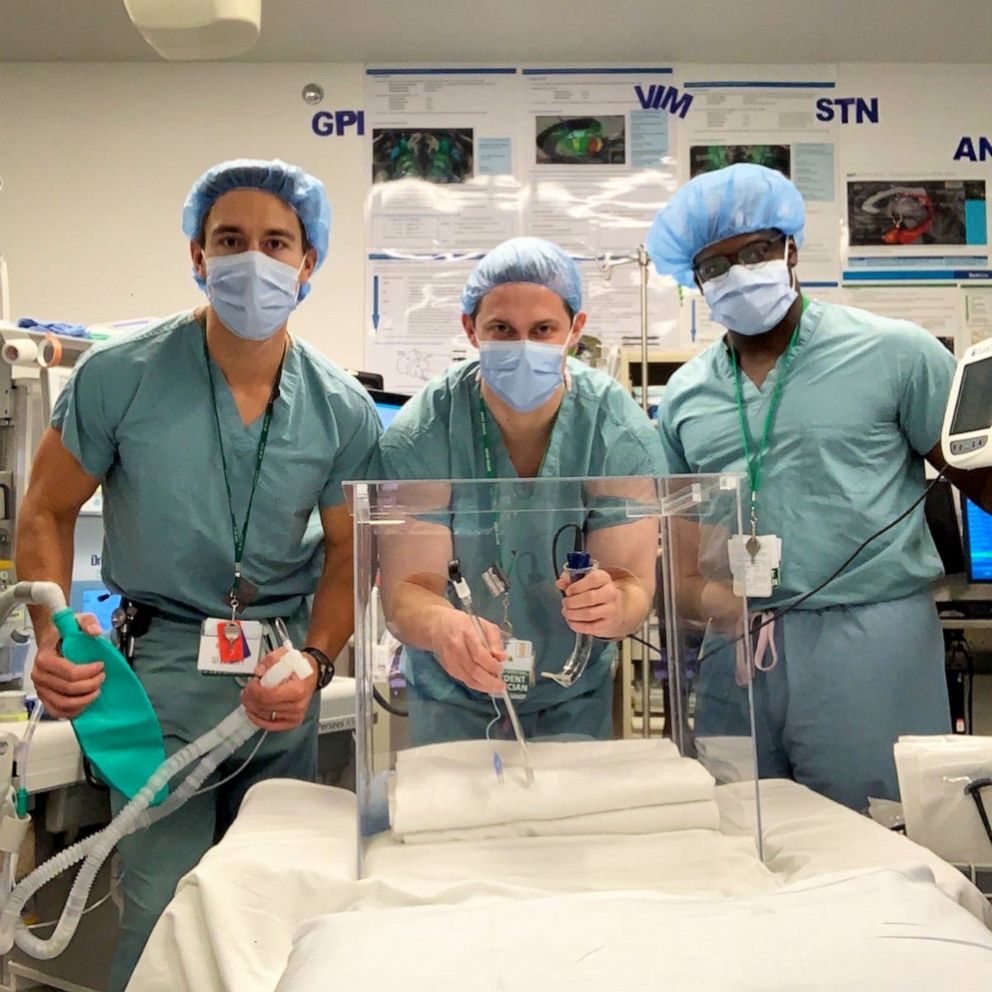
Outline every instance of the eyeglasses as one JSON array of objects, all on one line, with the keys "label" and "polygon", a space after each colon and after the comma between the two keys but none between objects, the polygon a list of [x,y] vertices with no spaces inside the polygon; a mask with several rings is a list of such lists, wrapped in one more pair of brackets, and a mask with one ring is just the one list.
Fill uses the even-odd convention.
[{"label": "eyeglasses", "polygon": [[736,252],[711,256],[693,266],[693,270],[700,282],[706,282],[725,275],[735,263],[748,267],[757,265],[767,260],[769,256],[774,257],[773,252],[776,246],[785,239],[785,235],[780,234],[769,238],[749,242]]}]

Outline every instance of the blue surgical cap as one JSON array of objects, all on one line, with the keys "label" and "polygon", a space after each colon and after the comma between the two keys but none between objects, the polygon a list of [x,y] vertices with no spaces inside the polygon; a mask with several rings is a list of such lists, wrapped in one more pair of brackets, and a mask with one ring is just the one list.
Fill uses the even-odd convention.
[{"label": "blue surgical cap", "polygon": [[[187,196],[182,212],[182,230],[191,240],[199,237],[206,216],[216,199],[235,189],[255,189],[278,196],[297,213],[310,244],[316,251],[316,269],[321,266],[327,254],[331,222],[331,209],[322,182],[297,167],[278,160],[259,160],[238,159],[214,165],[198,179]],[[310,287],[309,282],[301,287],[300,300],[308,294]],[[201,288],[206,288],[203,279],[194,272],[194,277]]]},{"label": "blue surgical cap", "polygon": [[802,244],[805,215],[803,200],[796,186],[778,171],[759,165],[741,163],[697,176],[679,189],[670,202],[656,216],[647,238],[646,247],[659,273],[673,276],[682,286],[694,286],[692,263],[696,255],[706,247],[729,237],[769,229],[776,229],[793,238],[797,247]]},{"label": "blue surgical cap", "polygon": [[582,300],[581,277],[576,263],[562,248],[548,241],[531,237],[518,237],[502,243],[480,260],[473,271],[461,295],[462,312],[468,315],[475,313],[483,298],[498,285],[524,282],[542,285],[561,297],[574,314],[581,310]]}]

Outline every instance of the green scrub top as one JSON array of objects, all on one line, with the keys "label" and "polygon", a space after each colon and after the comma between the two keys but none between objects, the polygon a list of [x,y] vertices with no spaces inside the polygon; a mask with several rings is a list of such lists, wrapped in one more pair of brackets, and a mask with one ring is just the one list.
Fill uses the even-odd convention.
[{"label": "green scrub top", "polygon": [[[956,361],[935,336],[911,322],[880,317],[856,308],[812,301],[804,312],[780,404],[762,466],[757,531],[782,539],[781,583],[769,599],[756,600],[761,607],[785,605],[824,581],[863,541],[904,512],[924,492],[924,456],[938,443]],[[746,523],[750,498],[733,372],[726,342],[721,340],[676,372],[666,388],[658,422],[669,474],[743,472],[742,509]],[[804,610],[889,601],[919,592],[943,571],[925,522],[922,504],[906,519],[867,547],[841,575],[803,605]],[[784,372],[781,358],[759,389],[742,373],[743,399],[752,438],[760,439],[775,384]]]},{"label": "green scrub top", "polygon": [[[568,689],[540,676],[542,671],[559,672],[572,650],[576,638],[561,616],[561,595],[556,588],[551,545],[556,529],[567,523],[585,524],[588,530],[622,524],[626,518],[618,500],[590,495],[579,483],[564,481],[586,477],[657,475],[663,457],[655,430],[631,397],[613,379],[570,358],[571,385],[563,397],[538,477],[564,480],[554,487],[559,510],[551,508],[548,488],[540,488],[540,512],[511,512],[510,506],[523,511],[538,488],[528,479],[519,479],[506,451],[498,425],[490,413],[486,418],[495,479],[507,480],[478,492],[473,486],[457,491],[444,521],[452,530],[454,550],[471,589],[476,612],[495,623],[503,621],[503,602],[491,596],[481,578],[483,571],[498,561],[511,580],[509,617],[515,637],[534,643],[536,684],[516,706],[521,713],[533,712],[588,692],[608,677],[614,647],[596,639],[588,670]],[[477,360],[457,364],[426,387],[403,408],[380,441],[381,472],[387,480],[486,480]],[[404,672],[422,694],[434,699],[490,706],[488,697],[468,689],[447,675],[430,652],[406,649]],[[558,545],[558,564],[572,547],[572,532],[563,533]],[[495,537],[497,513],[499,520],[499,550]],[[497,493],[499,508],[492,506],[493,491]]]},{"label": "green scrub top", "polygon": [[[201,325],[188,310],[135,333],[93,347],[83,356],[57,402],[51,422],[86,472],[103,482],[105,532],[102,577],[110,589],[174,615],[191,619],[230,612],[227,596],[233,577],[234,547],[217,430],[211,399]],[[323,534],[315,510],[344,503],[343,481],[364,479],[381,430],[374,405],[360,383],[296,337],[286,354],[245,545],[243,575],[260,588],[258,600],[242,610],[246,619],[293,615],[314,591],[323,564]],[[263,416],[245,428],[223,374],[214,362],[213,373],[236,520],[240,531],[249,498]]]}]

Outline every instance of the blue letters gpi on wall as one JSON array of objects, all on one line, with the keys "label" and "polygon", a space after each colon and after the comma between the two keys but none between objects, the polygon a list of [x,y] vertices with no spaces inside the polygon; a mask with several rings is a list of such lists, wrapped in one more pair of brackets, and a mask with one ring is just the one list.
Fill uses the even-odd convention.
[{"label": "blue letters gpi on wall", "polygon": [[823,97],[816,100],[816,120],[824,122],[830,122],[838,119],[840,124],[879,124],[879,100],[876,96],[871,98],[853,97]]},{"label": "blue letters gpi on wall", "polygon": [[319,137],[343,136],[349,133],[359,137],[365,135],[365,112],[361,110],[339,110],[334,112],[328,111],[319,111],[314,114],[311,123],[313,132]]}]

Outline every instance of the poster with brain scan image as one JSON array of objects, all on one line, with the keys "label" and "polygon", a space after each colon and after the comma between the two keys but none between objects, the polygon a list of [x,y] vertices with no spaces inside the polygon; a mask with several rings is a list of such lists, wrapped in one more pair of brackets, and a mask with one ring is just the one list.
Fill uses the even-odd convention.
[{"label": "poster with brain scan image", "polygon": [[372,151],[373,184],[412,178],[439,184],[461,183],[473,177],[473,130],[469,128],[439,129],[418,128],[414,129],[377,128],[373,130]]},{"label": "poster with brain scan image", "polygon": [[791,179],[791,147],[787,144],[773,144],[723,145],[710,144],[690,146],[690,177],[694,178],[698,175],[740,163],[756,164],[777,170],[787,177]]},{"label": "poster with brain scan image", "polygon": [[920,245],[951,246],[987,246],[986,197],[985,182],[980,180],[900,180],[886,181],[850,181],[846,184],[850,245],[904,248]]},{"label": "poster with brain scan image", "polygon": [[564,117],[539,115],[535,119],[536,164],[544,165],[623,165],[626,161],[625,146],[626,136],[624,115],[612,115]]}]

